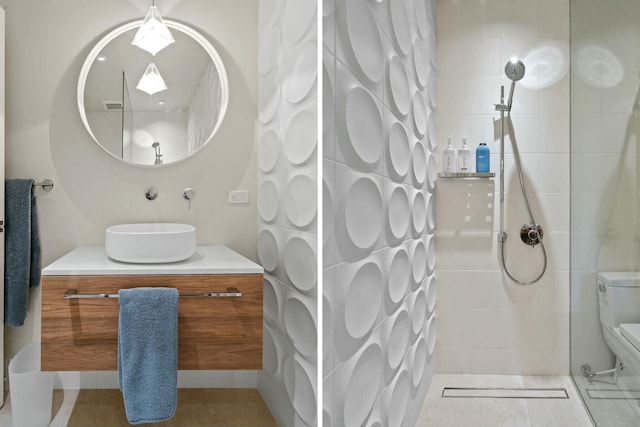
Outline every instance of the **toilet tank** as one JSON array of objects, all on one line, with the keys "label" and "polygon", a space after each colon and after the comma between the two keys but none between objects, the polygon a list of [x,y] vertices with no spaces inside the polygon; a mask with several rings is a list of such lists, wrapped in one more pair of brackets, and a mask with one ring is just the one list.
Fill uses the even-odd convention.
[{"label": "toilet tank", "polygon": [[609,328],[617,327],[622,323],[640,323],[640,272],[602,272],[597,275],[598,285],[598,291],[600,318],[602,325]]}]

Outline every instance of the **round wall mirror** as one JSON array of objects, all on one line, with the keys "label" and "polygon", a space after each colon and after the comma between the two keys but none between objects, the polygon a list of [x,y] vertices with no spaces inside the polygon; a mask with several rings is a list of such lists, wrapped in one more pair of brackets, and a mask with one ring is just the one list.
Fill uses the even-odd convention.
[{"label": "round wall mirror", "polygon": [[81,118],[91,137],[109,154],[132,165],[157,166],[177,162],[194,154],[210,141],[218,129],[224,117],[228,102],[228,80],[223,63],[213,46],[199,33],[183,24],[168,20],[163,20],[176,41],[153,55],[131,43],[143,20],[139,20],[116,28],[97,43],[84,62],[78,81],[78,105]]}]

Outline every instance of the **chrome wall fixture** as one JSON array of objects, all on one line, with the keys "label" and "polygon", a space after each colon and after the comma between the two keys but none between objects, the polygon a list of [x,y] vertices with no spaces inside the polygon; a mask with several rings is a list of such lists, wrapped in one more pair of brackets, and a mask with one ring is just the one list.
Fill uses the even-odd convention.
[{"label": "chrome wall fixture", "polygon": [[505,272],[510,279],[521,285],[529,285],[535,283],[541,279],[546,271],[548,261],[546,250],[542,241],[543,235],[542,227],[536,223],[528,198],[523,177],[522,168],[519,152],[515,138],[515,134],[511,117],[511,111],[516,82],[522,79],[525,74],[525,65],[517,57],[513,57],[505,66],[505,74],[511,81],[510,94],[505,105],[504,86],[501,87],[501,99],[499,104],[495,104],[495,110],[500,112],[501,126],[500,149],[500,202],[502,207],[504,203],[504,156],[505,120],[509,127],[509,134],[520,185],[530,221],[523,225],[520,231],[521,238],[524,243],[533,247],[539,243],[543,253],[544,263],[541,272],[534,278],[530,280],[521,280],[515,277],[509,270],[505,262],[504,249],[508,235],[501,221],[501,229],[497,236],[500,246],[501,262]]}]

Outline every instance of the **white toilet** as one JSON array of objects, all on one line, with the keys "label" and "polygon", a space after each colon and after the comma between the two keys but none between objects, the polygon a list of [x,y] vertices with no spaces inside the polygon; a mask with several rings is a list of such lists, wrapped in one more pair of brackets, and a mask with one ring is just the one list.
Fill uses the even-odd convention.
[{"label": "white toilet", "polygon": [[631,368],[636,374],[640,374],[640,272],[603,272],[598,274],[598,288],[600,319],[605,340],[610,350],[614,353],[625,369]]}]

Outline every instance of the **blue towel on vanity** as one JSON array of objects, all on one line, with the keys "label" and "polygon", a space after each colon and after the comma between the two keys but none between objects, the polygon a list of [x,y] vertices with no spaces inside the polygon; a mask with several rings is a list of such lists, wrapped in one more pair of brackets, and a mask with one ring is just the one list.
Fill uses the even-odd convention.
[{"label": "blue towel on vanity", "polygon": [[4,288],[4,324],[15,327],[23,325],[26,315],[30,287],[38,286],[40,282],[40,243],[39,238],[36,202],[32,179],[11,179],[5,181],[5,243]]},{"label": "blue towel on vanity", "polygon": [[161,422],[174,416],[177,406],[177,362],[178,290],[171,288],[133,288],[119,291],[118,372],[119,386],[123,394],[126,413],[129,423],[134,424]]}]

